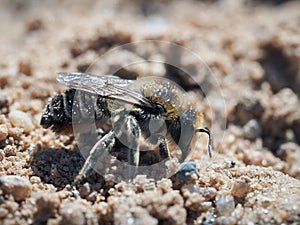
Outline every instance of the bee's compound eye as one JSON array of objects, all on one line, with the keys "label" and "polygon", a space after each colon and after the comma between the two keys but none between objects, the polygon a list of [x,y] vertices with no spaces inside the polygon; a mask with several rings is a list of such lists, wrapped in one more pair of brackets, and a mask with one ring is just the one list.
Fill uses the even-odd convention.
[{"label": "bee's compound eye", "polygon": [[161,114],[166,112],[165,108],[160,104],[155,104],[155,107],[154,108],[156,113]]}]

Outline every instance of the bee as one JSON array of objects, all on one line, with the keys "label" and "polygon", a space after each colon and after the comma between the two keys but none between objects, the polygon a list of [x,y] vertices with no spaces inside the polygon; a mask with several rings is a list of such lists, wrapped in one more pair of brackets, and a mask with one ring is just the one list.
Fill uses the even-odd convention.
[{"label": "bee", "polygon": [[[185,96],[184,91],[177,85],[169,80],[155,77],[142,77],[135,80],[128,80],[112,75],[97,76],[84,73],[70,72],[59,72],[57,79],[60,83],[70,88],[63,93],[51,98],[43,111],[40,123],[42,127],[51,129],[57,133],[70,133],[75,122],[83,126],[87,118],[92,118],[95,122],[97,127],[101,127],[105,123],[110,124],[110,129],[94,146],[91,150],[81,170],[75,180],[78,181],[87,176],[96,164],[98,158],[102,156],[104,152],[114,153],[116,157],[122,158],[131,165],[137,166],[152,164],[172,157],[178,153],[182,163],[187,157],[190,151],[191,147],[196,141],[195,134],[199,132],[208,134],[208,153],[211,158],[212,144],[212,134],[208,128],[203,126],[202,114],[196,111],[189,102]],[[117,149],[121,146],[127,148],[127,157],[121,156]],[[173,151],[170,146],[175,146],[181,151]],[[149,152],[155,153],[155,157],[143,149],[153,150]]]}]

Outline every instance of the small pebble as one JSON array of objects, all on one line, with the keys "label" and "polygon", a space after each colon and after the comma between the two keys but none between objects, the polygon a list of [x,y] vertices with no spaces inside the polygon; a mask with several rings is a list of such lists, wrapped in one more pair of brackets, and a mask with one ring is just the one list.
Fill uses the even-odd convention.
[{"label": "small pebble", "polygon": [[3,150],[4,150],[4,152],[7,157],[10,156],[16,156],[17,150],[16,146],[12,145],[6,145]]},{"label": "small pebble", "polygon": [[45,193],[42,195],[37,197],[35,201],[37,210],[36,211],[34,214],[34,223],[32,224],[47,224],[47,221],[55,216],[57,212],[57,208],[58,208],[61,202],[57,193]]},{"label": "small pebble", "polygon": [[235,160],[231,160],[230,165],[231,163],[231,168],[234,168],[236,164],[236,161]]},{"label": "small pebble", "polygon": [[4,159],[5,155],[5,154],[4,150],[0,149],[0,161],[2,161]]},{"label": "small pebble", "polygon": [[39,18],[35,18],[29,21],[28,22],[26,25],[26,27],[29,32],[36,31],[37,31],[43,28],[44,26],[43,21]]},{"label": "small pebble", "polygon": [[191,193],[195,193],[199,194],[200,193],[200,189],[198,185],[193,185],[189,184],[191,185],[187,185],[187,187]]},{"label": "small pebble", "polygon": [[30,178],[30,182],[33,183],[41,183],[41,178],[37,176],[33,176]]},{"label": "small pebble", "polygon": [[234,211],[235,207],[234,197],[230,195],[228,195],[218,194],[216,197],[216,208],[220,216],[229,216]]},{"label": "small pebble", "polygon": [[276,153],[280,158],[291,164],[293,164],[299,162],[300,157],[300,146],[297,144],[292,142],[289,142],[281,144],[279,148]]},{"label": "small pebble", "polygon": [[8,176],[4,176],[0,177],[0,188],[3,192],[5,194],[12,194],[15,200],[17,201],[21,201],[30,196],[31,194],[32,187],[31,184],[28,179],[15,175],[6,175]]},{"label": "small pebble", "polygon": [[19,72],[24,74],[28,76],[32,75],[32,66],[30,62],[20,62],[19,65]]},{"label": "small pebble", "polygon": [[224,225],[235,225],[237,221],[235,220],[237,219],[231,216],[221,216],[217,218],[215,222],[217,223],[215,224]]},{"label": "small pebble", "polygon": [[86,199],[91,202],[92,202],[96,201],[98,193],[96,191],[92,191],[87,197]]},{"label": "small pebble", "polygon": [[245,137],[251,140],[254,140],[260,136],[261,136],[262,129],[260,124],[259,123],[256,119],[251,119],[244,125],[243,130]]},{"label": "small pebble", "polygon": [[214,200],[214,198],[215,198],[217,194],[217,190],[216,189],[211,187],[206,187],[208,188],[204,188],[202,193],[203,197],[207,200]]},{"label": "small pebble", "polygon": [[165,193],[171,190],[172,186],[172,182],[168,179],[163,179],[159,181],[157,181],[157,188],[163,190]]},{"label": "small pebble", "polygon": [[64,203],[60,205],[59,214],[60,212],[61,218],[61,223],[59,224],[65,224],[82,225],[86,224],[86,220],[84,214],[84,208],[81,204],[77,202],[72,202],[74,203]]},{"label": "small pebble", "polygon": [[24,128],[25,133],[26,132],[29,132],[34,129],[34,126],[29,116],[24,112],[17,110],[13,110],[15,111],[11,111],[8,116],[13,126],[18,127]]},{"label": "small pebble", "polygon": [[8,130],[6,124],[1,124],[0,127],[0,141],[5,140],[7,138],[8,134]]},{"label": "small pebble", "polygon": [[175,189],[179,188],[184,185],[193,183],[193,181],[197,180],[200,176],[200,175],[196,167],[196,165],[194,161],[189,161],[181,164],[180,168],[177,171],[171,178],[172,182],[173,182],[173,186]]},{"label": "small pebble", "polygon": [[8,210],[4,208],[0,208],[0,219],[2,219],[6,217],[8,213]]},{"label": "small pebble", "polygon": [[1,97],[0,95],[0,109],[8,107],[9,101],[7,96],[6,95],[2,95]]},{"label": "small pebble", "polygon": [[79,193],[80,191],[80,196],[83,198],[87,197],[91,192],[92,191],[91,189],[91,185],[89,183],[85,183],[81,188],[80,186]]},{"label": "small pebble", "polygon": [[115,179],[116,179],[114,175],[112,174],[107,174],[104,176],[105,184],[106,186],[111,187],[115,185]]},{"label": "small pebble", "polygon": [[241,198],[245,197],[250,190],[250,179],[246,177],[241,177],[241,178],[235,181],[234,181],[233,185],[231,189],[231,194],[236,197]]},{"label": "small pebble", "polygon": [[13,200],[12,199],[7,201],[6,200],[4,207],[5,205],[5,207],[8,211],[9,212],[8,216],[10,216],[15,213],[18,209],[19,208],[19,204]]},{"label": "small pebble", "polygon": [[258,200],[260,200],[261,203],[264,208],[266,208],[274,201],[272,199],[267,197],[268,196],[260,196],[259,195]]},{"label": "small pebble", "polygon": [[144,184],[143,187],[143,191],[151,191],[155,190],[156,186],[155,188],[155,184],[153,181],[152,183]]},{"label": "small pebble", "polygon": [[8,84],[9,80],[9,75],[6,75],[0,74],[0,88],[2,88]]}]

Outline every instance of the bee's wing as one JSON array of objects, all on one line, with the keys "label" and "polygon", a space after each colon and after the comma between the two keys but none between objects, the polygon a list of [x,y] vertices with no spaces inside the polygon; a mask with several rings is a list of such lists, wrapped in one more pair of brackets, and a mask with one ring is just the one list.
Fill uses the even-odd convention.
[{"label": "bee's wing", "polygon": [[129,89],[129,87],[133,85],[134,80],[130,80],[122,79],[116,76],[111,75],[101,76],[97,76],[84,73],[80,73],[74,72],[75,73],[63,72],[59,72],[58,75],[57,80],[62,84],[68,87],[88,92],[93,94],[97,94],[104,98],[115,99],[127,103],[134,105],[137,105],[143,108],[153,108],[153,104],[145,97],[141,94],[135,91]]}]

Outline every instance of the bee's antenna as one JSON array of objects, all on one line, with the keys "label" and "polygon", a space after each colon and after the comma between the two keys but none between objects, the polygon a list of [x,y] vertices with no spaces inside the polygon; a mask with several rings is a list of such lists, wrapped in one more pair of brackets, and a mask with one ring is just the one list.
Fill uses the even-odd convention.
[{"label": "bee's antenna", "polygon": [[209,138],[208,145],[208,152],[210,157],[212,157],[212,153],[211,153],[213,149],[213,139],[211,131],[206,127],[204,128],[196,129],[195,132],[202,132],[207,134]]}]

